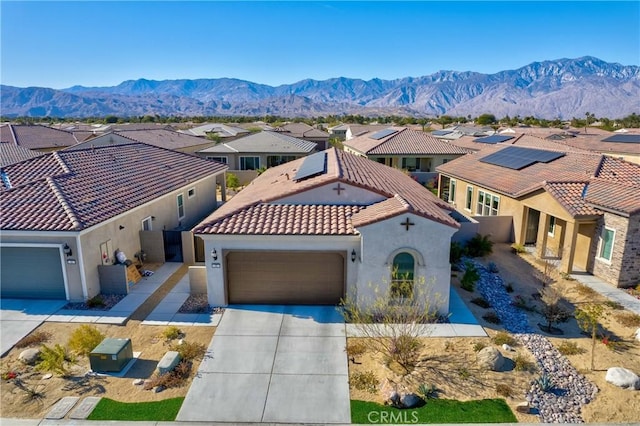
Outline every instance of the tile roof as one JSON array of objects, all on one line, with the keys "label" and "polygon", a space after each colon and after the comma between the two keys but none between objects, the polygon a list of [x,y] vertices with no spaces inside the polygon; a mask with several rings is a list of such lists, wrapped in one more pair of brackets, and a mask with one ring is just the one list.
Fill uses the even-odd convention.
[{"label": "tile roof", "polygon": [[11,143],[0,143],[0,167],[19,162],[28,159],[36,157],[43,155],[43,153],[35,151],[19,146],[15,145]]},{"label": "tile roof", "polygon": [[59,149],[77,144],[78,142],[73,133],[41,125],[24,125],[6,124],[1,126],[0,133],[0,138],[2,142],[12,143],[28,149]]},{"label": "tile roof", "polygon": [[587,180],[593,175],[601,159],[601,155],[587,153],[566,151],[566,155],[548,163],[535,163],[520,170],[514,170],[478,161],[483,157],[511,145],[496,144],[486,148],[479,152],[463,156],[437,167],[437,171],[446,175],[475,183],[489,189],[516,198],[527,194],[542,187],[545,181],[555,182],[562,181],[579,182]]},{"label": "tile roof", "polygon": [[199,126],[184,130],[182,130],[179,132],[200,137],[204,137],[207,136],[207,133],[214,133],[221,137],[232,137],[236,136],[240,134],[244,134],[249,133],[249,130],[239,127],[231,126],[226,124],[218,123],[207,123]]},{"label": "tile roof", "polygon": [[389,127],[397,132],[378,140],[370,138],[376,132],[371,132],[346,141],[344,144],[349,147],[364,154],[371,155],[412,155],[465,154],[471,151],[445,141],[437,139],[426,133],[419,131],[411,130],[404,127]]},{"label": "tile roof", "polygon": [[543,186],[546,191],[554,198],[573,216],[582,216],[597,215],[600,213],[586,202],[583,197],[585,188],[589,183],[587,180],[582,182],[545,182]]},{"label": "tile roof", "polygon": [[[248,222],[238,221],[241,225],[232,227],[226,226],[237,214],[245,218],[247,209],[253,213],[255,206],[278,204],[283,205],[279,200],[328,184],[339,182],[368,190],[381,196],[384,200],[380,203],[369,206],[354,206],[363,210],[344,210],[346,217],[350,214],[355,218],[363,212],[369,210],[366,215],[361,216],[358,223],[362,224],[385,219],[390,214],[395,215],[407,211],[453,227],[459,227],[458,223],[447,214],[453,208],[436,197],[432,193],[399,170],[391,168],[367,159],[335,149],[324,151],[327,155],[326,173],[316,175],[307,179],[297,181],[293,178],[305,159],[299,159],[268,169],[248,186],[195,227],[194,232],[201,234],[230,233],[241,233],[242,226],[248,226]],[[288,221],[296,219],[292,216],[283,216],[286,223],[279,223],[268,229],[272,230],[288,229]],[[335,200],[335,206],[349,206],[342,197]],[[403,200],[405,204],[400,208],[395,201],[384,204],[386,199]],[[248,220],[260,220],[260,216],[251,216]],[[306,224],[299,229],[309,229],[310,225]],[[289,209],[284,207],[272,207],[276,209]],[[224,227],[220,228],[220,223],[225,223]]]},{"label": "tile roof", "polygon": [[165,129],[157,129],[153,130],[120,130],[113,133],[127,138],[131,140],[173,150],[199,146],[208,144],[212,144],[215,142],[174,131]]},{"label": "tile roof", "polygon": [[281,133],[270,131],[262,131],[227,142],[223,143],[198,151],[200,153],[218,153],[223,152],[279,154],[307,154],[311,152],[316,148],[316,143],[300,139]]},{"label": "tile roof", "polygon": [[227,167],[221,164],[185,154],[140,143],[133,143],[128,145],[108,146],[72,151],[59,151],[1,168],[3,184],[0,190],[0,229],[11,230],[78,231],[90,227],[208,176],[224,172]]},{"label": "tile roof", "polygon": [[640,211],[640,165],[609,157],[604,156],[600,165],[595,175],[591,180],[587,189],[585,200],[589,203],[602,208],[615,210],[627,214],[634,214]]}]

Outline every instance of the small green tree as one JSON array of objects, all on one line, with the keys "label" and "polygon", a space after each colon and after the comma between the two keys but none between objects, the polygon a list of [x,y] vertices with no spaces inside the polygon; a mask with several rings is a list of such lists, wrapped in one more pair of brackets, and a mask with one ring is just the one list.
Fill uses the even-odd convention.
[{"label": "small green tree", "polygon": [[75,362],[74,357],[68,352],[66,348],[59,344],[56,344],[53,348],[46,345],[42,345],[40,360],[36,365],[36,370],[50,372],[58,374],[65,378],[69,373],[69,365]]},{"label": "small green tree", "polygon": [[597,338],[597,334],[600,323],[605,313],[604,306],[600,304],[595,304],[591,303],[575,311],[575,317],[580,328],[582,330],[587,333],[590,333],[592,338],[591,359],[591,370],[594,371],[594,355]]},{"label": "small green tree", "polygon": [[543,315],[547,321],[547,325],[546,328],[547,332],[551,333],[553,324],[566,322],[570,316],[570,312],[566,305],[566,303],[557,290],[552,287],[545,287],[540,291],[541,299],[544,304],[542,311]]},{"label": "small green tree", "polygon": [[240,185],[238,177],[235,174],[231,173],[227,173],[226,176],[226,181],[227,187],[228,187],[233,190],[237,190],[237,189]]}]

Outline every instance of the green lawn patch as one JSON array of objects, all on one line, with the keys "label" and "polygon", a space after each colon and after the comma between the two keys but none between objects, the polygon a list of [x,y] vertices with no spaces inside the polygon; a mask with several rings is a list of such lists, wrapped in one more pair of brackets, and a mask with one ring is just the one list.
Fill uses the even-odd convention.
[{"label": "green lawn patch", "polygon": [[184,397],[178,397],[159,401],[132,403],[125,403],[106,398],[102,398],[97,405],[93,412],[89,415],[88,420],[113,420],[146,421],[174,421],[184,400]]},{"label": "green lawn patch", "polygon": [[355,400],[351,400],[351,419],[353,424],[381,424],[385,423],[406,424],[429,423],[514,423],[518,421],[504,399],[490,399],[470,401],[461,401],[441,399],[429,399],[424,406],[413,409],[399,409],[371,402]]}]

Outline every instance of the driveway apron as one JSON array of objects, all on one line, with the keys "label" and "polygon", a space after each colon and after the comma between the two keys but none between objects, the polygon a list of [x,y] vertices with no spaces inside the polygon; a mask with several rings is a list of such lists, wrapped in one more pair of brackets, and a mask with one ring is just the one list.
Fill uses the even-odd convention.
[{"label": "driveway apron", "polygon": [[350,411],[345,326],[341,317],[334,307],[316,306],[270,306],[236,305],[226,309],[210,345],[177,417],[178,421],[317,423],[350,423]]}]

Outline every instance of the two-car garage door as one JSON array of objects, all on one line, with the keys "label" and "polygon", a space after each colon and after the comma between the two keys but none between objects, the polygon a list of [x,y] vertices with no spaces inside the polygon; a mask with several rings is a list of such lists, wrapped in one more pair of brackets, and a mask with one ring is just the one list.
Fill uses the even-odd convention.
[{"label": "two-car garage door", "polygon": [[66,299],[65,286],[60,251],[58,247],[24,247],[2,246],[0,250],[0,297],[6,298]]},{"label": "two-car garage door", "polygon": [[344,295],[345,281],[345,258],[342,252],[300,252],[278,251],[235,251],[226,254],[226,274],[228,302],[232,304],[337,304]]}]

